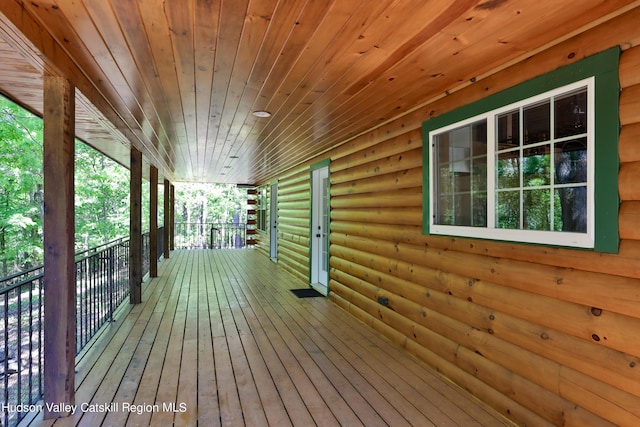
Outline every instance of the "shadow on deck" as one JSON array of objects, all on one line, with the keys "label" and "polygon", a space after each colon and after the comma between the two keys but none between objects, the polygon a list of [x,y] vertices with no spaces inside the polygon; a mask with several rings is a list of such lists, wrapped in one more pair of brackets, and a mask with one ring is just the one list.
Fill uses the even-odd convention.
[{"label": "shadow on deck", "polygon": [[43,421],[41,414],[32,418],[31,426],[178,426],[199,425],[262,426],[403,425],[426,426],[502,426],[510,424],[499,415],[407,353],[389,342],[326,298],[297,298],[289,289],[306,287],[256,250],[175,251],[160,265],[159,277],[144,284],[143,303],[135,306],[125,305],[114,323],[108,326],[77,363],[76,413],[67,418]]}]

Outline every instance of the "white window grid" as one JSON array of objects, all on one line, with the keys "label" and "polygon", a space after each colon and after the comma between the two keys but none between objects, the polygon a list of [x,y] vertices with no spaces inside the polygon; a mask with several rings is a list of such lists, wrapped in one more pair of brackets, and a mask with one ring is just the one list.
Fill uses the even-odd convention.
[{"label": "white window grid", "polygon": [[[427,166],[430,170],[430,223],[429,228],[431,234],[478,238],[585,248],[593,248],[595,239],[594,200],[595,160],[594,156],[595,114],[595,78],[592,77],[501,107],[431,131],[429,135],[429,144],[431,164]],[[496,215],[497,193],[502,190],[496,189],[497,171],[496,159],[498,154],[509,150],[498,150],[496,146],[496,135],[497,119],[499,115],[529,106],[573,92],[582,88],[587,88],[587,133],[561,138],[553,138],[549,141],[523,146],[519,144],[519,154],[522,159],[522,150],[586,137],[587,146],[587,229],[585,233],[498,228]],[[462,226],[435,224],[436,199],[435,184],[437,170],[432,163],[435,155],[434,140],[437,135],[481,121],[487,120],[487,227]],[[560,184],[554,183],[555,177],[553,158],[550,163],[552,184],[539,187],[553,189],[584,186],[583,183]],[[521,206],[519,220],[521,225],[525,209]],[[532,189],[537,187],[524,187],[521,180],[520,191]],[[522,136],[523,116],[521,112],[519,120]],[[551,129],[553,129],[554,114],[551,114]],[[524,198],[520,197],[521,204]]]}]

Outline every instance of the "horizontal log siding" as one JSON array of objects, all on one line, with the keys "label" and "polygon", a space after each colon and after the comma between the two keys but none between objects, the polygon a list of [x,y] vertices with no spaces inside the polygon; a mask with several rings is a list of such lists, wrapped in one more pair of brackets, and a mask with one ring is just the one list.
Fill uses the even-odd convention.
[{"label": "horizontal log siding", "polygon": [[261,230],[257,230],[256,239],[257,242],[255,246],[255,250],[257,250],[262,253],[266,256],[270,256],[269,249],[269,233]]},{"label": "horizontal log siding", "polygon": [[[530,425],[640,425],[640,230],[640,106],[640,47],[631,47],[640,41],[640,12],[635,10],[532,57],[357,138],[331,152],[331,298],[348,311],[419,356],[513,420]],[[620,65],[621,98],[620,173],[620,228],[621,242],[619,254],[600,254],[586,251],[422,235],[421,228],[422,211],[421,122],[430,116],[448,111],[585,56],[618,44],[624,48]]]},{"label": "horizontal log siding", "polygon": [[309,240],[310,218],[310,174],[309,169],[305,167],[279,179],[278,188],[278,264],[304,282],[309,282]]}]

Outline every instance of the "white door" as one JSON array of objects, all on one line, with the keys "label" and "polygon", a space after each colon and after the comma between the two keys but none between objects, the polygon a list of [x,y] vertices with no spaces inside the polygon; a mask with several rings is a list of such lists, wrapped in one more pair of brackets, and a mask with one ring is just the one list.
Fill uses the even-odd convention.
[{"label": "white door", "polygon": [[270,257],[272,260],[276,260],[278,256],[278,243],[277,239],[278,233],[278,221],[277,196],[278,184],[272,184],[270,188]]},{"label": "white door", "polygon": [[329,177],[328,165],[318,169],[312,170],[312,207],[311,230],[311,286],[324,295],[328,295],[329,263]]}]

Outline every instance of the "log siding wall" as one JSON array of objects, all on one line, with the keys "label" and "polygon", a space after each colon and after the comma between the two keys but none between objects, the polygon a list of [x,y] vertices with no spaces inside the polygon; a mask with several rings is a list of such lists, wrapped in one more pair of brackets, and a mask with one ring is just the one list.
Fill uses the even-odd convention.
[{"label": "log siding wall", "polygon": [[[330,299],[432,365],[442,373],[519,424],[579,426],[640,425],[640,211],[640,46],[640,11],[635,10],[530,57],[498,73],[452,93],[342,145],[325,156],[331,158],[331,260]],[[619,223],[621,242],[618,255],[550,247],[422,235],[422,188],[421,123],[430,116],[438,115],[615,45],[623,49],[620,61],[620,116]],[[302,168],[281,179],[279,192],[280,264],[302,279],[308,280],[309,168]]]},{"label": "log siding wall", "polygon": [[278,188],[278,261],[281,266],[294,275],[305,282],[309,282],[309,245],[310,211],[311,206],[309,168],[303,167],[279,179]]}]

